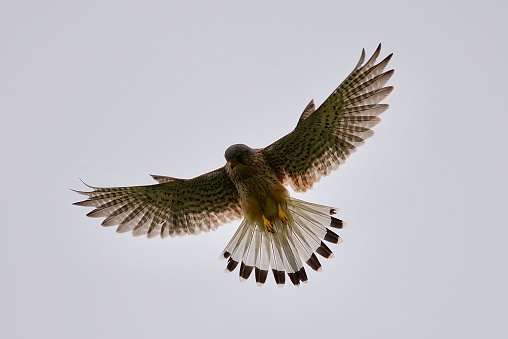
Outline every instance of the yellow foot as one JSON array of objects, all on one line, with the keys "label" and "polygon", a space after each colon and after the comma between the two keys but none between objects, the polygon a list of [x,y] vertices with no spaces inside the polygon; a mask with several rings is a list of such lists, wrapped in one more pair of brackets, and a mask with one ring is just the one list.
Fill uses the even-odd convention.
[{"label": "yellow foot", "polygon": [[273,233],[275,232],[274,228],[271,222],[267,219],[266,218],[263,213],[263,215],[262,216],[265,227],[267,228],[268,232]]},{"label": "yellow foot", "polygon": [[284,224],[287,225],[289,223],[289,219],[288,218],[281,208],[280,204],[278,204],[278,211],[279,217]]}]

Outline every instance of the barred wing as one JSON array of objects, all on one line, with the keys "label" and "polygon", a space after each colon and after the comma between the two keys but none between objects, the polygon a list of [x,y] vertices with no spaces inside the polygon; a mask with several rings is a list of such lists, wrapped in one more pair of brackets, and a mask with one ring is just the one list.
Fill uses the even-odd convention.
[{"label": "barred wing", "polygon": [[239,218],[243,215],[239,196],[235,187],[223,167],[192,179],[181,179],[159,176],[152,177],[160,183],[154,185],[126,187],[102,188],[88,186],[94,190],[90,192],[75,191],[89,198],[74,205],[96,207],[86,216],[93,217],[104,217],[103,226],[109,226],[118,225],[117,232],[131,232],[136,236],[146,235],[150,238],[159,235],[163,238],[170,236],[194,234],[215,229],[221,224]]},{"label": "barred wing", "polygon": [[363,49],[360,60],[353,71],[325,101],[316,111],[312,100],[302,114],[296,128],[290,133],[262,150],[266,160],[279,175],[283,182],[289,184],[295,191],[305,191],[310,188],[323,176],[327,175],[345,161],[348,156],[369,137],[373,135],[372,129],[380,120],[378,116],[388,108],[388,104],[379,104],[394,88],[390,86],[383,87],[393,74],[394,70],[383,72],[393,54],[388,55],[384,60],[376,64],[376,60],[380,53],[381,43],[370,59],[363,65],[366,53]]}]

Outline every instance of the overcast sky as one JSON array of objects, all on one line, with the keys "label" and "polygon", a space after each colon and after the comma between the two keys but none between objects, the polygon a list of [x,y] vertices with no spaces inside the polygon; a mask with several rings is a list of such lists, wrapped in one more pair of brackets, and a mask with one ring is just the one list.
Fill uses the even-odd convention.
[{"label": "overcast sky", "polygon": [[[0,130],[2,235],[1,239],[0,334],[2,338],[486,338],[508,338],[508,190],[506,82],[508,53],[506,7],[502,1],[419,1],[357,1],[3,1],[0,7]],[[397,71],[388,84],[396,87],[385,102],[390,104],[372,138],[338,170],[298,198],[340,207],[339,215],[350,225],[340,233],[345,242],[332,248],[336,258],[324,260],[321,274],[308,269],[309,283],[296,288],[289,284],[279,290],[271,278],[259,289],[252,278],[241,284],[236,273],[224,275],[225,262],[217,259],[239,223],[230,223],[213,233],[161,240],[131,237],[100,226],[100,220],[84,217],[89,209],[70,205],[81,198],[68,188],[85,189],[79,178],[95,186],[151,185],[150,173],[189,178],[224,165],[223,151],[234,142],[262,148],[292,130],[310,98],[319,105],[354,67],[364,46],[368,55],[382,42],[381,57],[394,52],[390,66]]]}]

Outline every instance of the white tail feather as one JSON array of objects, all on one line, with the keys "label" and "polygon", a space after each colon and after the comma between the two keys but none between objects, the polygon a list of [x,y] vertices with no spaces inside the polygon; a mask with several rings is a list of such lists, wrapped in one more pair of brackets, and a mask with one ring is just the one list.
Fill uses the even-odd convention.
[{"label": "white tail feather", "polygon": [[307,282],[307,277],[303,265],[303,261],[316,271],[321,271],[321,265],[315,254],[316,253],[327,258],[333,257],[331,250],[323,243],[323,239],[333,243],[340,243],[340,238],[328,227],[342,228],[344,222],[331,216],[336,213],[337,209],[332,207],[311,203],[296,199],[290,197],[285,212],[289,220],[286,226],[279,218],[272,222],[275,232],[269,232],[263,224],[260,225],[253,221],[244,219],[236,232],[222,253],[221,258],[228,258],[226,272],[231,272],[240,264],[239,274],[241,282],[248,279],[254,269],[256,282],[260,286],[265,283],[270,268],[278,286],[283,286],[285,282],[285,274],[287,274],[293,284],[298,286],[300,282]]}]

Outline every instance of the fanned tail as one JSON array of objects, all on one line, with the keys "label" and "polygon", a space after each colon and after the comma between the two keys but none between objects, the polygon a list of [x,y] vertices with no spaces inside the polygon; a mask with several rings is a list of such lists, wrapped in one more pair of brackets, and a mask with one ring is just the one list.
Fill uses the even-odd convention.
[{"label": "fanned tail", "polygon": [[342,241],[340,237],[329,228],[341,229],[346,225],[343,221],[333,216],[338,209],[332,207],[311,203],[290,197],[285,212],[289,220],[286,226],[279,218],[273,222],[275,233],[269,233],[265,226],[254,221],[244,219],[221,255],[222,259],[228,259],[225,272],[232,272],[240,264],[239,274],[241,282],[248,279],[253,271],[258,286],[262,286],[266,281],[270,268],[278,286],[282,287],[285,283],[285,273],[295,286],[308,280],[303,264],[304,262],[316,271],[321,271],[322,267],[315,253],[326,258],[333,258],[333,253],[324,242],[338,243]]}]

